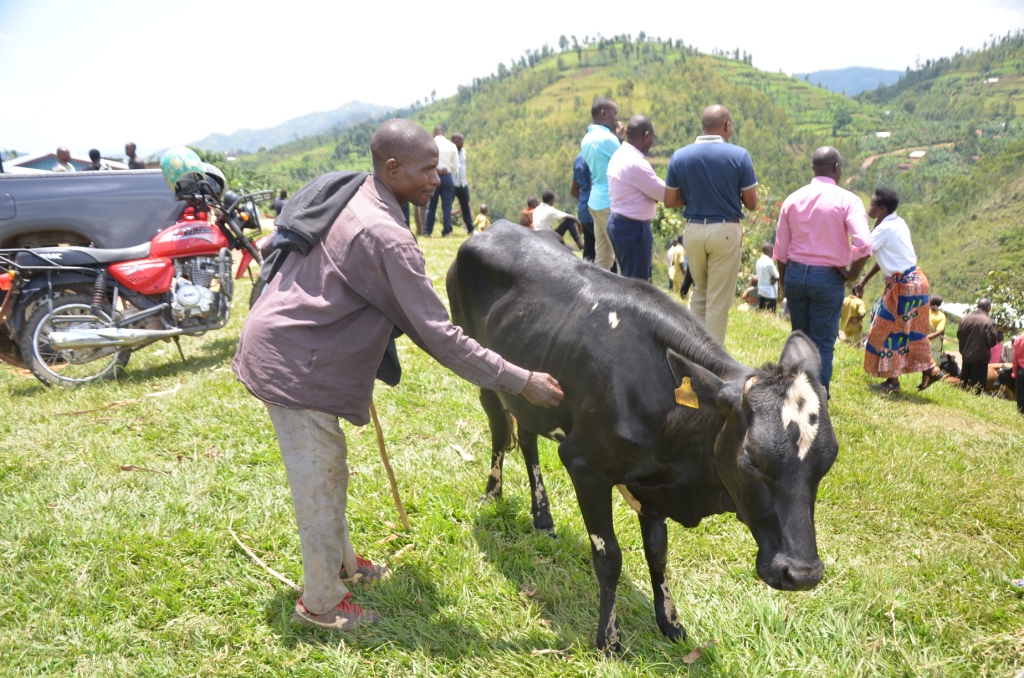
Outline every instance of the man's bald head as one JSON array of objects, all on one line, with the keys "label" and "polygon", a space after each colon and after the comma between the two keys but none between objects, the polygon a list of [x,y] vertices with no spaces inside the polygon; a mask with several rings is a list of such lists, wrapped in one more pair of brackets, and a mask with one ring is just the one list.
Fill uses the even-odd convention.
[{"label": "man's bald head", "polygon": [[842,159],[838,150],[830,146],[823,146],[815,150],[812,156],[812,166],[815,176],[820,176],[831,178],[837,182],[841,176],[842,166]]},{"label": "man's bald head", "polygon": [[71,155],[69,150],[65,147],[59,147],[56,152],[58,160],[62,163],[68,163],[71,159]]},{"label": "man's bald head", "polygon": [[432,138],[422,127],[407,119],[393,118],[380,125],[371,139],[370,146],[373,162],[375,180],[386,185],[401,203],[410,202],[417,205],[426,205],[433,193],[434,189],[440,182],[436,170],[438,159],[438,149]]},{"label": "man's bald head", "polygon": [[446,129],[442,124],[437,124],[433,129],[433,136],[445,136]]},{"label": "man's bald head", "polygon": [[977,304],[977,308],[987,314],[991,311],[991,303],[990,299],[983,297],[978,300]]},{"label": "man's bald head", "polygon": [[649,118],[643,115],[634,115],[628,122],[626,130],[626,140],[643,153],[647,152],[653,144],[655,140],[655,135],[653,123]]},{"label": "man's bald head", "polygon": [[708,106],[703,112],[702,117],[702,130],[704,135],[719,135],[728,140],[732,130],[732,117],[730,112],[726,107],[717,104]]},{"label": "man's bald head", "polygon": [[421,151],[428,146],[433,146],[436,152],[436,146],[431,138],[424,129],[417,124],[409,120],[400,118],[393,118],[380,125],[371,139],[370,146],[375,172],[390,159],[395,159],[402,162],[408,158],[410,154]]}]

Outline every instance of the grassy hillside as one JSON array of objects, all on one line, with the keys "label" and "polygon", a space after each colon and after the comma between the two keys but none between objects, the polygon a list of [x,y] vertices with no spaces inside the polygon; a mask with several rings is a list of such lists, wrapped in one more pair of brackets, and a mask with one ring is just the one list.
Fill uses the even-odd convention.
[{"label": "grassy hillside", "polygon": [[[750,149],[762,181],[779,197],[806,181],[808,153],[818,144],[830,141],[836,110],[850,111],[851,121],[838,128],[835,142],[852,155],[859,153],[855,137],[876,129],[878,114],[875,107],[856,102],[785,75],[764,73],[741,60],[701,54],[678,42],[634,42],[622,37],[575,51],[539,56],[507,68],[501,65],[497,75],[476,80],[453,97],[400,113],[429,128],[439,122],[466,134],[475,201],[491,204],[492,215],[505,216],[517,213],[526,197],[550,188],[559,194],[563,207],[572,207],[568,194],[572,162],[590,118],[589,107],[595,96],[610,95],[618,101],[622,120],[635,113],[648,113],[655,123],[660,138],[651,153],[654,166],[662,173],[671,153],[698,134],[700,113],[708,103],[721,102],[733,111],[736,130],[733,141]],[[285,185],[300,185],[325,170],[368,167],[367,142],[372,124],[334,138],[326,135],[308,138],[241,159],[243,165],[262,171]]]},{"label": "grassy hillside", "polygon": [[[736,129],[733,141],[751,151],[769,209],[810,178],[809,154],[821,144],[837,145],[846,160],[845,185],[865,198],[879,185],[897,187],[933,288],[951,298],[967,300],[979,291],[986,263],[1014,265],[1014,215],[1024,206],[1003,183],[1020,176],[1013,145],[1024,138],[1024,120],[1015,117],[1024,100],[1019,83],[1024,70],[1024,37],[1010,35],[977,53],[962,53],[908,72],[898,83],[851,99],[790,76],[757,70],[746,57],[702,54],[679,41],[635,40],[623,35],[559,52],[545,48],[459,88],[457,95],[398,112],[430,129],[436,122],[466,134],[474,204],[489,203],[492,217],[513,217],[529,197],[549,188],[558,194],[558,206],[571,211],[571,165],[589,120],[589,105],[596,96],[609,95],[619,102],[621,119],[642,112],[654,119],[659,138],[650,155],[656,170],[663,174],[670,154],[699,133],[699,114],[708,103],[721,102],[733,111]],[[238,168],[252,175],[265,175],[276,185],[294,189],[327,170],[369,168],[368,143],[377,122],[368,122],[338,133],[315,135],[241,158]],[[981,218],[985,225],[964,227],[988,199],[1005,217]],[[759,215],[756,238],[771,237],[772,208]],[[909,159],[913,150],[926,150],[925,159]],[[969,256],[947,256],[952,252],[968,252]]]},{"label": "grassy hillside", "polygon": [[[0,394],[5,404],[0,424],[0,585],[5,613],[0,617],[0,674],[24,676],[602,676],[857,676],[1009,677],[1024,667],[1024,594],[1006,581],[1024,575],[1024,537],[1019,525],[1024,496],[1024,422],[1010,402],[974,397],[942,383],[918,396],[908,375],[901,398],[880,396],[869,389],[860,351],[838,346],[830,412],[841,447],[837,463],[822,482],[816,513],[817,539],[826,574],[816,590],[799,594],[774,591],[759,581],[753,568],[756,546],[746,527],[731,516],[712,517],[694,529],[669,526],[668,579],[691,639],[679,646],[664,641],[654,623],[650,585],[636,516],[616,497],[613,520],[624,554],[618,608],[625,654],[607,661],[593,649],[598,592],[590,562],[589,540],[555,444],[542,440],[539,454],[559,538],[538,534],[531,527],[528,479],[519,454],[507,456],[503,501],[479,504],[489,467],[490,439],[474,388],[443,369],[404,337],[398,341],[405,372],[399,388],[378,387],[375,397],[412,529],[399,527],[371,428],[344,427],[349,443],[351,529],[358,552],[392,565],[393,579],[355,594],[358,601],[384,615],[384,625],[347,635],[321,632],[288,623],[297,593],[269,575],[232,540],[231,529],[272,568],[302,584],[301,556],[285,473],[266,412],[234,378],[229,367],[245,311],[238,303],[228,328],[181,342],[189,363],[181,363],[172,345],[157,344],[132,356],[129,379],[74,391],[51,390],[13,368],[0,365]],[[759,314],[733,313],[726,348],[749,365],[777,359],[789,328]],[[443,277],[462,236],[423,241],[428,273],[444,297]],[[683,663],[687,652],[711,642],[693,666]],[[249,282],[242,280],[236,299],[246,299]],[[154,471],[122,471],[124,464]]]}]

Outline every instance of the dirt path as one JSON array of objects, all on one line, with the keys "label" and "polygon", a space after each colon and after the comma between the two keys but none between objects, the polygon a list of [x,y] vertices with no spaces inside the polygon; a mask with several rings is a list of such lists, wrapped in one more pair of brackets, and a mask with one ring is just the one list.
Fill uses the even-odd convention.
[{"label": "dirt path", "polygon": [[875,155],[870,156],[863,161],[860,168],[861,171],[867,171],[876,159],[881,157],[895,155],[902,153],[911,152],[917,150],[928,150],[936,148],[946,148],[954,146],[954,142],[943,142],[943,143],[928,145],[909,147]]}]

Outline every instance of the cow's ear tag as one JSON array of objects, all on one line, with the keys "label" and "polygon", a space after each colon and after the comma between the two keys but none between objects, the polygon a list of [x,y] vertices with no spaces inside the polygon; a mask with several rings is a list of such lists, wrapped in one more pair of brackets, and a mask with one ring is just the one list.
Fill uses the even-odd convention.
[{"label": "cow's ear tag", "polygon": [[690,377],[683,377],[680,387],[675,390],[675,399],[677,404],[695,409],[699,407],[698,398],[691,385]]}]

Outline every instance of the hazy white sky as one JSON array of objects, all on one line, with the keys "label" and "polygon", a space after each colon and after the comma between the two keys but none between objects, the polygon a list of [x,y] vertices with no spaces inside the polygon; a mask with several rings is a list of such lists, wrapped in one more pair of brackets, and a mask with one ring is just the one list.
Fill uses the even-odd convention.
[{"label": "hazy white sky", "polygon": [[133,139],[144,153],[218,132],[267,127],[309,112],[331,109],[351,100],[403,106],[436,90],[439,97],[454,93],[457,86],[496,71],[496,64],[548,43],[556,46],[559,35],[593,36],[640,32],[681,39],[704,51],[739,48],[753,54],[755,67],[791,73],[859,65],[896,69],[953,53],[961,47],[978,48],[991,37],[1024,27],[1024,0],[924,1],[860,0],[856,3],[743,0],[722,3],[652,0],[637,4],[524,0],[516,2],[420,2],[381,0],[370,2],[289,0],[285,2],[189,0],[170,2],[50,0],[0,0],[0,146],[26,153],[66,145],[78,154],[93,146],[112,153]]}]

